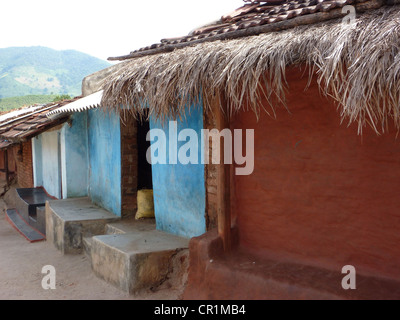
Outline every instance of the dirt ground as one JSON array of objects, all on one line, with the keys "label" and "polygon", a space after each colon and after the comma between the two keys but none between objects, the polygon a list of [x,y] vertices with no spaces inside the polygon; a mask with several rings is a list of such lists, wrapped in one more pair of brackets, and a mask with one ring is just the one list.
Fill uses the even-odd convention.
[{"label": "dirt ground", "polygon": [[[180,293],[170,289],[161,289],[156,292],[145,292],[135,296],[130,295],[95,276],[91,269],[90,262],[84,254],[78,255],[63,255],[51,244],[46,241],[31,243],[16,231],[5,218],[4,209],[6,205],[3,199],[0,200],[0,300],[7,300],[123,300],[165,300],[178,299]],[[45,264],[55,266],[56,274],[56,289],[43,289],[41,283],[46,274],[41,274],[42,268]]]}]

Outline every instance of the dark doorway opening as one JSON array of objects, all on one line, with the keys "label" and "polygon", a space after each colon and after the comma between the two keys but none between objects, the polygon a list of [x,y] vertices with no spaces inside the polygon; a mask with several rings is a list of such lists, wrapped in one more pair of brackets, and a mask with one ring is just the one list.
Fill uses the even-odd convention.
[{"label": "dark doorway opening", "polygon": [[138,156],[138,190],[147,189],[153,189],[152,178],[152,171],[151,164],[147,161],[146,154],[147,151],[150,146],[150,141],[146,141],[146,136],[150,129],[149,121],[143,120],[138,120],[137,125],[137,134]]}]

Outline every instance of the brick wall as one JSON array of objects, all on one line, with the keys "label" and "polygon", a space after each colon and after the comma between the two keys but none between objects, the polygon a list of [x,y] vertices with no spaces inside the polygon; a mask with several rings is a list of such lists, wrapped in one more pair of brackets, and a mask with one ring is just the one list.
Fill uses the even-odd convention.
[{"label": "brick wall", "polygon": [[[209,165],[205,165],[205,173],[206,195],[206,229],[210,230],[217,227],[217,165],[211,163],[211,160]],[[214,119],[211,114],[203,115],[204,128],[210,130],[216,128],[216,124]],[[213,144],[209,143],[209,155],[213,154],[212,153],[212,145]]]},{"label": "brick wall", "polygon": [[122,191],[121,200],[121,213],[122,217],[126,217],[134,215],[137,209],[137,188],[138,166],[137,132],[137,122],[129,112],[124,113],[126,114],[121,114],[121,162],[122,160],[121,169],[121,193]]},{"label": "brick wall", "polygon": [[17,179],[19,187],[24,188],[29,188],[33,187],[33,175],[32,152],[32,147],[31,140],[24,142],[17,146],[13,148],[15,163],[16,161]]}]

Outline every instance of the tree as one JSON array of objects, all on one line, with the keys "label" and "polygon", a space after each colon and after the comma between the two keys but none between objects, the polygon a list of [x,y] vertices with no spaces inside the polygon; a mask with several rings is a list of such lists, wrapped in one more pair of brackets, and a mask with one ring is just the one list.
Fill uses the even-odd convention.
[{"label": "tree", "polygon": [[52,102],[57,102],[63,100],[71,99],[71,96],[67,94],[61,94],[63,95],[58,95],[54,98]]}]

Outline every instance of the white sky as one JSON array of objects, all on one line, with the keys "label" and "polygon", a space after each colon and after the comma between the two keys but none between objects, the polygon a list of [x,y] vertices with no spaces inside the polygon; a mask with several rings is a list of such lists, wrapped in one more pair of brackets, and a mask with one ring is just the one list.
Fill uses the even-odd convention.
[{"label": "white sky", "polygon": [[117,56],[124,55],[141,47],[157,43],[163,38],[182,36],[197,27],[217,19],[243,5],[243,0],[118,0],[107,1],[101,0],[1,0],[0,5],[0,48],[15,46],[44,46],[59,50],[72,49],[84,52],[104,60],[111,56]]}]

